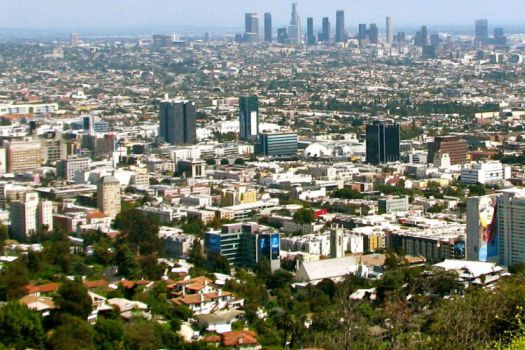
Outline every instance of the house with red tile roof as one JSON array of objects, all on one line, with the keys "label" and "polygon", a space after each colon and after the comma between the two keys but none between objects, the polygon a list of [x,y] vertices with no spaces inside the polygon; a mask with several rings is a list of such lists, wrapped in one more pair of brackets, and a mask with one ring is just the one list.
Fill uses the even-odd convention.
[{"label": "house with red tile roof", "polygon": [[224,291],[213,283],[211,279],[200,275],[200,277],[192,278],[176,282],[168,286],[172,295],[176,297],[170,301],[177,305],[186,305],[195,315],[207,314],[224,309],[237,308],[243,306],[243,300],[237,300],[231,292]]},{"label": "house with red tile roof", "polygon": [[242,331],[233,331],[224,333],[219,336],[214,335],[209,337],[205,338],[205,341],[209,343],[217,343],[225,347],[234,349],[251,350],[257,350],[262,348],[260,344],[256,341],[256,333],[247,329]]}]

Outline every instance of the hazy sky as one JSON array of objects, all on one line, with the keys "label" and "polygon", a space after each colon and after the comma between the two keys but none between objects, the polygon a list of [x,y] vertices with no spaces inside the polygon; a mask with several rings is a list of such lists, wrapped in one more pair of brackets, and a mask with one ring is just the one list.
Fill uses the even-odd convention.
[{"label": "hazy sky", "polygon": [[[179,26],[195,25],[213,27],[243,27],[245,12],[256,12],[260,14],[260,24],[262,28],[262,13],[271,11],[274,21],[274,27],[287,23],[289,19],[292,1],[286,0],[0,0],[0,27],[55,29],[126,27]],[[358,23],[376,23],[383,28],[384,16],[391,15],[398,26],[429,25],[470,25],[477,18],[488,18],[490,24],[525,24],[525,0],[298,0],[300,14],[304,24],[307,16],[313,16],[318,27],[322,16],[329,16],[335,24],[335,10],[345,9],[347,26],[350,31],[354,30]]]}]

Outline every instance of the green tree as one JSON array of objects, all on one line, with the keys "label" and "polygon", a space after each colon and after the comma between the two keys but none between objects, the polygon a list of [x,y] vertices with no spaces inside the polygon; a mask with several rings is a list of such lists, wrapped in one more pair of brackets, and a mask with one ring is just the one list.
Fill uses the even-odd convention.
[{"label": "green tree", "polygon": [[316,218],[315,215],[314,211],[312,209],[300,208],[302,209],[297,210],[293,217],[294,221],[299,224],[308,224],[314,222]]},{"label": "green tree", "polygon": [[62,317],[60,326],[53,330],[48,341],[49,348],[53,350],[69,350],[73,349],[90,350],[95,350],[95,345],[94,341],[95,333],[92,327],[85,321],[77,317],[67,315]]},{"label": "green tree", "polygon": [[5,243],[8,238],[8,229],[6,225],[0,224],[0,255],[2,255],[4,251],[5,245]]},{"label": "green tree", "polygon": [[228,159],[222,159],[220,162],[221,165],[229,165],[229,163]]},{"label": "green tree", "polygon": [[117,350],[122,348],[122,343],[124,338],[124,334],[122,322],[118,320],[99,318],[96,323],[94,327],[95,333],[96,331],[95,338],[96,348],[99,350]]},{"label": "green tree", "polygon": [[125,348],[129,350],[155,350],[161,348],[162,344],[162,340],[159,338],[155,328],[155,324],[151,322],[147,321],[140,321],[136,320],[138,321],[133,321],[125,325],[124,330],[124,338]]},{"label": "green tree", "polygon": [[243,165],[245,164],[245,160],[242,158],[236,158],[234,162],[235,165]]},{"label": "green tree", "polygon": [[200,268],[204,268],[206,260],[202,252],[202,247],[200,241],[197,239],[195,239],[191,247],[188,260],[190,263],[194,264],[195,267]]},{"label": "green tree", "polygon": [[34,348],[41,348],[43,343],[44,335],[44,331],[42,323],[42,318],[39,313],[30,310],[25,306],[17,302],[10,302],[0,307],[0,339],[4,345],[17,349]]},{"label": "green tree", "polygon": [[118,268],[119,275],[132,279],[141,278],[142,274],[139,263],[135,254],[131,250],[127,244],[123,243],[117,245],[114,257],[114,263]]},{"label": "green tree", "polygon": [[364,195],[357,191],[356,190],[344,188],[345,189],[340,189],[333,192],[331,196],[332,198],[353,199],[360,199],[364,198]]},{"label": "green tree", "polygon": [[275,271],[270,277],[267,282],[267,286],[269,289],[273,289],[283,287],[289,287],[291,283],[293,280],[293,275],[289,272],[285,270],[279,270]]},{"label": "green tree", "polygon": [[92,301],[87,290],[81,282],[66,280],[60,287],[57,292],[57,295],[54,300],[61,313],[66,313],[86,320],[92,311]]},{"label": "green tree", "polygon": [[25,288],[29,283],[28,271],[24,259],[20,258],[15,261],[7,265],[0,273],[0,300],[16,300],[27,294]]},{"label": "green tree", "polygon": [[231,272],[231,267],[228,260],[223,256],[219,254],[215,253],[209,253],[207,259],[208,270],[213,272],[217,272],[226,274],[230,274]]},{"label": "green tree", "polygon": [[120,217],[119,228],[123,234],[119,238],[120,242],[129,244],[131,250],[138,250],[139,253],[143,255],[147,255],[160,252],[162,245],[158,236],[159,228],[158,220],[154,217],[136,209],[133,209],[124,211],[119,214]]}]

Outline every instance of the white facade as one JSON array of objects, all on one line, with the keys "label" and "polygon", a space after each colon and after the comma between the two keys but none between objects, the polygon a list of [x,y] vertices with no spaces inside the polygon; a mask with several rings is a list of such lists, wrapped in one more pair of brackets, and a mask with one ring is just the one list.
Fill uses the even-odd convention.
[{"label": "white facade", "polygon": [[461,174],[461,182],[469,184],[474,184],[478,183],[483,184],[488,184],[497,183],[505,180],[511,178],[511,170],[510,166],[505,166],[501,163],[497,161],[489,161],[491,162],[479,163],[473,163],[469,166],[462,169]]},{"label": "white facade", "polygon": [[517,263],[525,263],[525,193],[523,192],[509,190],[504,192],[497,200],[497,226],[499,263],[503,265],[508,266]]},{"label": "white facade", "polygon": [[52,203],[48,201],[39,202],[39,198],[37,192],[26,192],[22,201],[15,201],[11,203],[10,212],[11,227],[11,232],[14,238],[19,239],[25,239],[45,229],[49,231],[53,229],[53,224]]}]

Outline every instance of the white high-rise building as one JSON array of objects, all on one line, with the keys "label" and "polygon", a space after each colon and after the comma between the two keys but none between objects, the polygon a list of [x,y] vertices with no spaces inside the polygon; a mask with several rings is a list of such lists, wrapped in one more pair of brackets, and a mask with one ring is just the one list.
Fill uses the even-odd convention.
[{"label": "white high-rise building", "polygon": [[512,189],[502,191],[502,195],[498,197],[496,210],[497,220],[497,231],[499,263],[502,265],[509,266],[518,263],[525,263],[525,189]]},{"label": "white high-rise building", "polygon": [[489,184],[498,183],[508,179],[511,177],[511,167],[507,165],[503,165],[500,161],[488,161],[483,163],[472,163],[464,167],[461,172],[461,182],[468,184]]},{"label": "white high-rise building", "polygon": [[15,239],[23,240],[37,233],[45,231],[49,231],[53,229],[52,207],[52,203],[48,201],[40,201],[37,192],[26,192],[24,195],[22,200],[12,202],[10,208],[11,233]]}]

